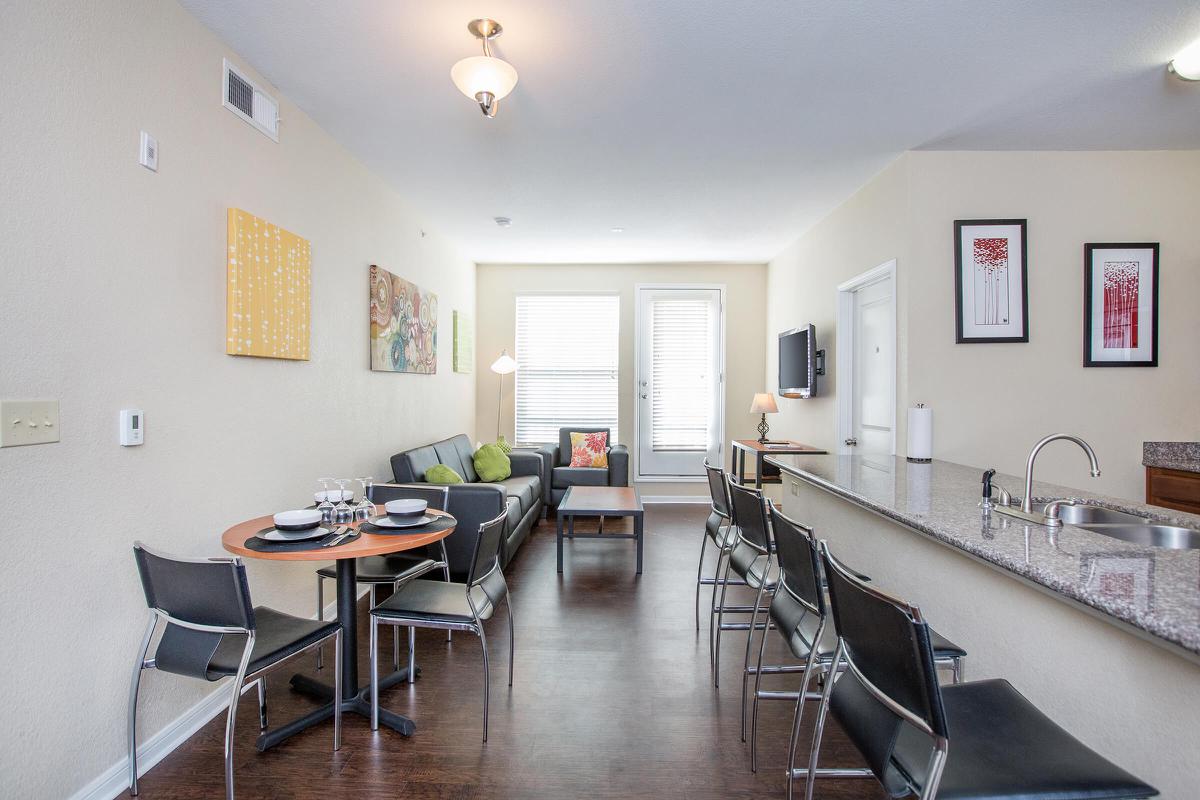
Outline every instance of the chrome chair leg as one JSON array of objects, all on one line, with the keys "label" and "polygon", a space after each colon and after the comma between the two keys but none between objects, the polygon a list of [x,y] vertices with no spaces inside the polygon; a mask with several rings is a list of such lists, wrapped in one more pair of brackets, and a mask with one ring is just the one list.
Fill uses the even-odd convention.
[{"label": "chrome chair leg", "polygon": [[224,746],[226,793],[226,800],[234,800],[233,748],[237,708],[241,693],[245,683],[245,676],[253,647],[255,638],[252,631],[248,636],[239,668],[232,684],[231,697],[227,711],[226,732]]},{"label": "chrome chair leg", "polygon": [[[445,582],[450,583],[451,579],[449,567],[449,561],[444,538],[439,541],[442,555],[443,569],[444,578]],[[452,642],[452,637],[453,631],[447,628],[447,642]]]},{"label": "chrome chair leg", "polygon": [[369,623],[370,700],[371,711],[370,726],[372,731],[378,731],[379,691],[378,668],[378,620],[372,613]]},{"label": "chrome chair leg", "polygon": [[759,698],[765,647],[766,637],[772,625],[768,616],[767,627],[761,636],[755,675],[750,732],[751,772],[757,772],[757,752],[756,748],[757,738],[757,726],[760,696]]},{"label": "chrome chair leg", "polygon": [[[324,620],[323,585],[324,577],[318,574],[317,577],[317,614],[316,618],[319,622]],[[323,643],[317,647],[316,664],[318,670],[323,670]]]},{"label": "chrome chair leg", "polygon": [[695,592],[695,625],[697,632],[699,629],[699,597],[701,585],[703,561],[709,537],[706,530],[702,536],[702,542],[698,564]]},{"label": "chrome chair leg", "polygon": [[508,686],[512,687],[513,681],[515,645],[514,622],[514,618],[510,595],[506,595],[505,600],[507,606],[509,627],[510,650],[509,667]]},{"label": "chrome chair leg", "polygon": [[714,673],[714,686],[719,688],[720,643],[723,624],[723,619],[726,595],[728,585],[730,566],[730,560],[727,556],[725,570],[723,580],[721,587],[721,599],[717,609],[717,620],[715,638],[713,667]]},{"label": "chrome chair leg", "polygon": [[[416,634],[416,628],[412,626],[408,626],[408,675],[407,677],[409,684],[415,683],[416,669],[415,656]],[[397,635],[398,637],[398,628],[396,628]]]},{"label": "chrome chair leg", "polygon": [[146,655],[157,623],[157,619],[152,613],[135,664],[130,686],[128,716],[129,774],[129,794],[134,797],[138,794],[137,777],[136,720],[136,710],[141,674],[144,668]]},{"label": "chrome chair leg", "polygon": [[268,722],[266,700],[266,678],[263,676],[256,680],[257,688],[257,693],[259,708],[259,716],[260,730],[265,730],[268,726]]},{"label": "chrome chair leg", "polygon": [[[741,681],[741,740],[745,743],[747,730],[746,720],[749,662],[753,639],[757,623],[757,618],[766,586],[767,579],[770,567],[769,559],[764,569],[762,579],[753,609],[748,630]],[[767,629],[764,629],[762,638],[766,637]]]},{"label": "chrome chair leg", "polygon": [[334,641],[335,652],[334,687],[334,751],[339,750],[341,745],[342,727],[342,656],[342,644],[341,629],[335,632]]},{"label": "chrome chair leg", "polygon": [[717,615],[717,601],[718,589],[721,584],[720,578],[722,561],[727,557],[727,551],[723,548],[718,549],[718,558],[714,572],[714,580],[711,598],[710,609],[709,634],[710,668],[715,669],[714,628],[714,622]]},{"label": "chrome chair leg", "polygon": [[[839,645],[830,664],[821,698],[811,744],[808,771],[806,778],[805,800],[812,800],[815,789],[819,753],[831,697],[841,660],[842,651]],[[803,703],[803,693],[798,701]],[[797,715],[797,725],[799,720]]]},{"label": "chrome chair leg", "polygon": [[482,624],[477,624],[477,633],[480,639],[483,660],[484,674],[483,734],[483,741],[487,743],[488,725],[488,719],[490,692],[490,675],[488,659],[488,651],[486,637]]}]

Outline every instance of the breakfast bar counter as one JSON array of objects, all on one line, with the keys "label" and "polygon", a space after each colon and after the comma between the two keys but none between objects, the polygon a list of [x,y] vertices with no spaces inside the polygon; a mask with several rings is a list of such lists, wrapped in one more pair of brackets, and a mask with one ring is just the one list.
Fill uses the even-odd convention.
[{"label": "breakfast bar counter", "polygon": [[[847,565],[870,575],[875,585],[920,605],[933,627],[968,650],[966,679],[1006,678],[1049,715],[1093,748],[1156,785],[1167,798],[1193,797],[1200,778],[1194,751],[1200,717],[1200,550],[1163,548],[1134,544],[1067,524],[1055,529],[980,509],[982,468],[939,461],[920,465],[892,456],[780,455],[767,458],[784,473],[783,512],[813,529]],[[1070,498],[1185,527],[1200,528],[1199,516],[1034,481],[1034,498]],[[1023,481],[1016,476],[996,475],[993,482],[1019,495]],[[1089,480],[1083,463],[1080,481]]]}]

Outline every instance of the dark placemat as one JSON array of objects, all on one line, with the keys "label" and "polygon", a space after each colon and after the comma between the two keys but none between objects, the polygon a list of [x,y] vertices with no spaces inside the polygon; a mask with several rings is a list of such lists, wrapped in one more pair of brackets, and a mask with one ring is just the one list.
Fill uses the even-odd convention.
[{"label": "dark placemat", "polygon": [[390,528],[378,526],[368,522],[361,523],[360,528],[366,532],[378,535],[418,535],[443,531],[454,527],[457,522],[454,517],[447,515],[438,515],[434,521],[426,525],[404,528]]},{"label": "dark placemat", "polygon": [[[293,542],[277,542],[259,538],[257,534],[247,539],[244,543],[245,548],[258,552],[297,552],[326,549],[332,552],[342,545],[355,541],[361,536],[360,532],[356,531],[345,539],[336,547],[324,548],[323,544],[331,539],[336,526],[322,526],[331,532],[322,538]],[[271,527],[267,527],[257,533],[265,533],[275,529]]]}]

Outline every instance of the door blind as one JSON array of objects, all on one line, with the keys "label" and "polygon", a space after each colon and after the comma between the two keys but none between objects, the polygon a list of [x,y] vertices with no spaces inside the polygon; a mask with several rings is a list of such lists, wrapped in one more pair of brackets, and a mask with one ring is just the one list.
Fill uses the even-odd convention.
[{"label": "door blind", "polygon": [[714,335],[714,304],[710,300],[664,297],[651,300],[651,446],[654,451],[705,452],[711,447],[716,376],[712,371],[716,360],[712,348],[716,339]]},{"label": "door blind", "polygon": [[559,427],[609,427],[611,432],[610,445],[618,441],[618,359],[619,297],[614,295],[519,295],[516,299],[516,357],[517,363],[515,402],[517,443],[525,445],[558,442]]}]

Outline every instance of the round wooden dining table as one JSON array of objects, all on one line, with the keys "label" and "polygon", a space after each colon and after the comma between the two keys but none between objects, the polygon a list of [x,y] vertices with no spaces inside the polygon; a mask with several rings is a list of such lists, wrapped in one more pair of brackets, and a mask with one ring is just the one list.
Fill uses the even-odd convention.
[{"label": "round wooden dining table", "polygon": [[[342,629],[342,710],[370,718],[369,685],[360,687],[358,679],[356,558],[386,555],[419,548],[438,542],[455,531],[454,525],[432,532],[408,534],[375,534],[364,531],[353,541],[332,547],[319,547],[311,550],[267,552],[250,549],[245,543],[263,529],[273,527],[273,517],[265,516],[240,522],[222,533],[222,546],[231,553],[248,558],[282,561],[336,562],[337,617]],[[263,751],[302,731],[331,717],[335,700],[333,686],[298,673],[290,679],[295,690],[324,701],[324,705],[307,715],[285,725],[263,732],[257,743],[258,750]],[[415,725],[411,719],[380,708],[378,720],[406,736],[413,733]],[[403,666],[380,680],[381,689],[408,679],[408,666]],[[452,519],[451,515],[430,509],[427,514]],[[376,506],[377,514],[384,514],[383,506]],[[348,523],[356,529],[362,523]]]}]

